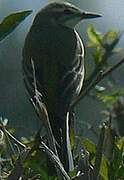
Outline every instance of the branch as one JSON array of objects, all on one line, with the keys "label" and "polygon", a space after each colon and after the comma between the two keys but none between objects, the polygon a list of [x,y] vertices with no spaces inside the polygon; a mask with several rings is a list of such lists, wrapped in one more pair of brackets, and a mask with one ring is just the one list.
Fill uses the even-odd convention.
[{"label": "branch", "polygon": [[40,146],[39,146],[46,154],[51,160],[51,162],[54,164],[55,168],[56,166],[59,171],[61,175],[61,177],[64,177],[64,180],[72,180],[70,178],[64,169],[64,168],[58,157],[51,151],[43,141],[41,141],[40,144]]},{"label": "branch", "polygon": [[5,135],[6,136],[7,136],[13,140],[13,141],[19,145],[24,148],[26,148],[26,146],[15,137],[6,129],[4,125],[0,122],[0,128],[3,132]]},{"label": "branch", "polygon": [[73,107],[74,109],[74,106],[88,94],[90,90],[92,90],[95,86],[96,85],[107,76],[114,71],[124,63],[124,58],[122,58],[118,63],[114,65],[110,68],[109,67],[106,71],[102,72],[104,71],[99,71],[97,75],[96,74],[96,78],[94,75],[94,81],[90,82],[89,83],[88,85],[87,83],[85,87],[85,84],[81,93],[76,100],[76,102],[75,100],[71,107],[71,108]]},{"label": "branch", "polygon": [[111,73],[121,65],[124,63],[124,58],[122,59],[116,64],[107,70],[102,74],[102,79],[107,76],[107,75]]}]

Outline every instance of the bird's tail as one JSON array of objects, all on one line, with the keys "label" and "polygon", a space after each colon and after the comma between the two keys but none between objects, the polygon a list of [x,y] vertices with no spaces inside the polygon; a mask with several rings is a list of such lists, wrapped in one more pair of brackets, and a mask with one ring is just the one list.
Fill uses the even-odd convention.
[{"label": "bird's tail", "polygon": [[69,131],[70,127],[69,126],[70,122],[69,124],[69,113],[67,113],[66,122],[66,132],[67,146],[68,157],[69,165],[69,171],[72,171],[74,168],[73,160],[71,148],[70,139],[69,133],[70,135]]},{"label": "bird's tail", "polygon": [[57,143],[57,149],[59,157],[64,167],[67,172],[71,170],[73,170],[74,166],[73,164],[73,160],[71,148],[69,134],[69,113],[67,113],[67,115],[63,117],[54,116],[50,116],[50,121],[54,137]]}]

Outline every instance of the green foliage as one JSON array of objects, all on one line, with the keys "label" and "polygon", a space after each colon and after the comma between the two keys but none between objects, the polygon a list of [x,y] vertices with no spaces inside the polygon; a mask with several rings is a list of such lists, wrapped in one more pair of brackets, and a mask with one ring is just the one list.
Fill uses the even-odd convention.
[{"label": "green foliage", "polygon": [[[105,155],[103,153],[100,168],[100,172],[99,172],[102,178],[102,180],[112,180],[123,179],[124,175],[124,154],[123,156],[124,148],[124,138],[122,137],[117,137],[115,142],[113,154],[110,156],[112,156],[112,160],[109,162]],[[92,156],[91,161],[92,164],[94,164],[96,156],[95,157],[96,149],[96,145],[88,139],[83,138],[83,147],[85,147],[87,151],[91,152],[90,153],[90,156]],[[110,144],[106,145],[109,146],[109,145]]]},{"label": "green foliage", "polygon": [[88,43],[89,47],[96,47],[96,49],[93,53],[93,56],[95,64],[96,64],[101,61],[102,54],[102,50],[103,44],[102,45],[103,41],[102,43],[103,36],[100,32],[96,32],[93,26],[89,26],[88,31],[87,31],[90,42]]},{"label": "green foliage", "polygon": [[[83,147],[87,148],[86,149],[90,154],[90,159],[92,164],[94,165],[96,156],[96,153],[97,147],[93,142],[86,138],[83,138]],[[108,160],[107,159],[103,154],[100,167],[100,172],[99,172],[101,176],[103,179],[104,180],[108,180]]]},{"label": "green foliage", "polygon": [[83,138],[82,145],[86,148],[89,153],[90,151],[90,154],[95,154],[96,152],[96,145],[90,140],[86,138]]},{"label": "green foliage", "polygon": [[0,25],[0,41],[2,40],[7,36],[21,23],[27,16],[31,14],[32,11],[24,11],[20,12],[14,13],[4,18],[4,19]]},{"label": "green foliage", "polygon": [[[0,128],[0,144],[1,150],[0,150],[2,173],[1,171],[2,180],[7,179],[8,175],[15,177],[19,168],[19,177],[23,177],[26,179],[39,179],[48,180],[48,174],[47,159],[49,156],[47,157],[46,149],[41,148],[41,142],[37,142],[37,138],[35,137],[27,139],[24,136],[19,142],[11,133],[10,135],[11,130],[7,131],[7,120],[1,121]],[[95,174],[96,168],[99,170],[97,175],[103,180],[119,180],[123,179],[124,175],[124,138],[114,135],[113,146],[112,152],[109,158],[106,152],[106,150],[112,144],[107,141],[107,144],[105,144],[105,140],[108,135],[106,130],[102,144],[103,145],[102,149],[97,145],[89,139],[80,137],[82,149],[84,149],[83,153],[77,152],[79,153],[75,155],[79,158],[76,162],[74,171],[69,172],[70,179],[76,180],[80,178],[79,174],[83,179],[85,175],[92,176]],[[107,68],[110,68],[108,60],[114,54],[120,52],[115,47],[119,41],[120,37],[116,31],[111,30],[104,34],[100,33],[95,30],[93,26],[88,27],[88,36],[90,41],[88,46],[94,48],[93,55],[94,69],[91,73],[87,78],[84,84],[84,88],[83,95],[86,96],[92,88],[95,88],[95,98],[103,102],[107,107],[112,109],[114,103],[116,103],[119,97],[124,95],[123,90],[115,90],[108,93],[107,88],[100,85],[98,85],[99,80],[106,71]],[[32,12],[30,11],[24,11],[22,12],[14,13],[5,18],[0,25],[0,41],[10,34],[17,26],[21,22]],[[72,146],[76,145],[75,144],[74,139],[74,129],[71,129],[70,137]],[[111,123],[109,123],[104,127],[109,130],[111,137],[113,136],[112,131]],[[50,177],[49,180],[57,180],[57,177]],[[100,163],[96,165],[96,159],[98,159]],[[100,158],[97,153],[100,148]],[[62,163],[58,162],[59,166]],[[81,166],[83,168],[80,170]]]},{"label": "green foliage", "polygon": [[87,31],[88,35],[88,36],[90,40],[90,41],[89,45],[92,46],[102,46],[102,41],[103,35],[99,32],[95,31],[94,27],[92,25],[90,26],[89,27]]},{"label": "green foliage", "polygon": [[116,140],[114,148],[114,153],[113,151],[114,156],[113,160],[110,164],[109,169],[109,179],[112,180],[123,179],[124,175],[124,153],[123,155],[124,151],[124,138],[122,137],[123,138],[118,137]]},{"label": "green foliage", "polygon": [[116,53],[120,52],[120,49],[114,49],[118,42],[120,38],[120,37],[117,32],[112,30],[107,32],[107,33],[104,34],[104,35],[99,32],[96,31],[92,25],[90,27],[89,25],[88,31],[87,31],[90,42],[88,44],[89,47],[95,47],[95,51],[93,53],[93,57],[94,63],[97,65],[100,61],[101,63],[102,57],[103,55],[105,50],[107,50],[109,54],[109,56],[110,56]]},{"label": "green foliage", "polygon": [[102,92],[100,91],[98,92],[97,90],[96,95],[96,97],[101,101],[108,107],[112,106],[112,104],[114,104],[118,99],[120,97],[124,95],[124,90],[123,89],[119,89],[111,92],[104,92],[106,91]]},{"label": "green foliage", "polygon": [[112,30],[110,31],[109,31],[104,35],[102,41],[103,39],[104,44],[107,44],[105,43],[109,44],[111,44],[109,43],[118,37],[118,33],[116,31]]},{"label": "green foliage", "polygon": [[25,176],[29,178],[29,177],[31,178],[32,176],[36,176],[36,174],[38,178],[39,177],[41,179],[48,179],[47,164],[46,158],[45,154],[38,149],[37,149],[32,152],[30,154],[26,159],[24,165],[25,172]]},{"label": "green foliage", "polygon": [[108,180],[109,167],[108,169],[109,165],[108,167],[108,160],[107,159],[103,154],[100,167],[100,172],[99,173],[101,176],[103,180]]}]

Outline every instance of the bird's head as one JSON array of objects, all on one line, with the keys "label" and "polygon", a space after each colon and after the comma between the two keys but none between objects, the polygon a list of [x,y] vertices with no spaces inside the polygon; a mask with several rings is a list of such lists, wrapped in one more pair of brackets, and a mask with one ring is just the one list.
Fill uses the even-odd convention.
[{"label": "bird's head", "polygon": [[67,2],[57,3],[58,2],[54,2],[52,3],[51,3],[46,6],[38,13],[37,18],[39,19],[39,23],[40,21],[41,15],[45,20],[46,21],[51,21],[53,23],[61,25],[66,27],[73,28],[78,24],[81,20],[86,19],[101,17],[101,15],[99,14],[88,12],[84,11],[73,5]]}]

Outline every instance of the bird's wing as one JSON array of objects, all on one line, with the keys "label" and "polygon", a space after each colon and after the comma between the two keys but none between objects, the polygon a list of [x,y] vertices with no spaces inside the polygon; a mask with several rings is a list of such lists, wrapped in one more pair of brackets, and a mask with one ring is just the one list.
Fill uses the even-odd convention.
[{"label": "bird's wing", "polygon": [[42,96],[41,91],[39,91],[37,87],[41,86],[36,77],[35,70],[35,66],[34,62],[33,57],[29,56],[27,57],[26,58],[24,54],[22,63],[23,75],[24,83],[26,87],[28,93],[31,99],[32,101],[33,99],[33,103],[35,103],[36,97],[36,95],[40,97],[41,98]]},{"label": "bird's wing", "polygon": [[[77,45],[75,49],[75,56],[73,61],[72,59],[72,63],[71,66],[66,67],[66,68],[63,78],[62,76],[61,85],[62,95],[62,99],[63,99],[72,103],[79,94],[83,85],[84,75],[84,47],[82,42],[77,32],[75,31],[76,36],[77,40]],[[67,69],[68,67],[68,71]]]}]

